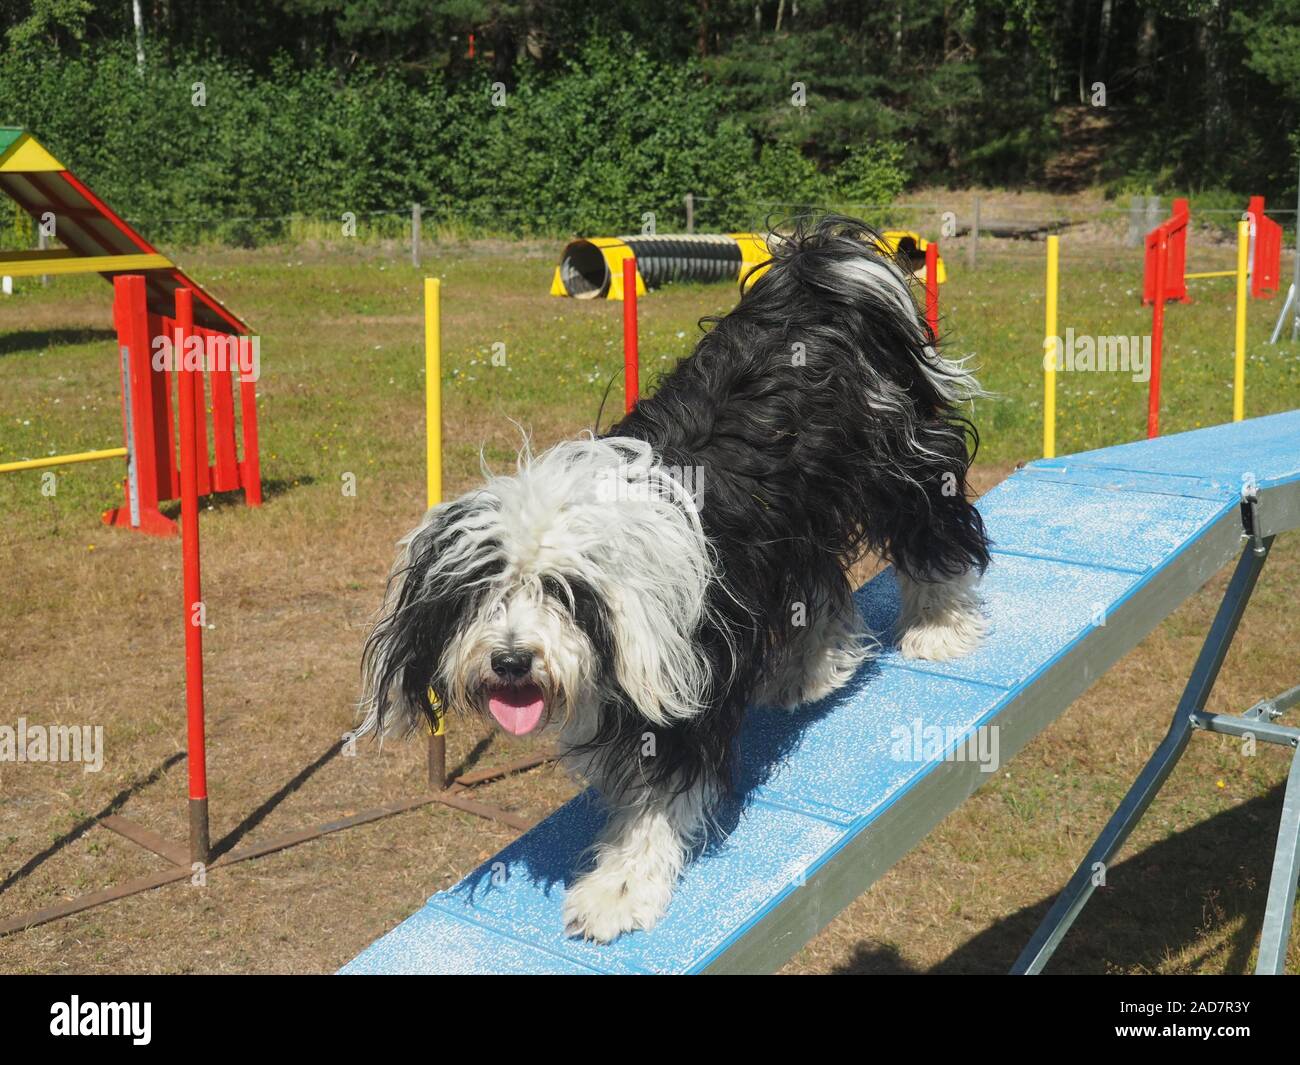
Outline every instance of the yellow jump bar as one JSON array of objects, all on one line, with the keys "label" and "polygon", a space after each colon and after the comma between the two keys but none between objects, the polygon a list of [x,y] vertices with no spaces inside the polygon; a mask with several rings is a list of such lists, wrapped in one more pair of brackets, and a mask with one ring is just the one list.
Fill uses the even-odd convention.
[{"label": "yellow jump bar", "polygon": [[54,255],[41,258],[24,258],[0,260],[0,274],[14,277],[117,272],[174,268],[174,264],[165,256],[160,254],[133,254],[135,255],[81,256]]},{"label": "yellow jump bar", "polygon": [[36,469],[59,465],[125,457],[128,453],[126,447],[68,454],[0,464],[0,473],[14,472],[24,470]]},{"label": "yellow jump bar", "polygon": [[1236,276],[1238,271],[1233,270],[1187,273],[1183,275],[1185,279],[1197,279]]}]

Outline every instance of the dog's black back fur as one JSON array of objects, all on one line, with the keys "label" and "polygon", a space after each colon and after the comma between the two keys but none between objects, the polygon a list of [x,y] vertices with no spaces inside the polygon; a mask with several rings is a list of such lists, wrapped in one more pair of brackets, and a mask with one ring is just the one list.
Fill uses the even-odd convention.
[{"label": "dog's black back fur", "polygon": [[708,711],[658,732],[655,758],[638,757],[647,723],[629,707],[609,707],[594,745],[626,770],[624,779],[677,790],[699,783],[729,785],[732,750],[743,713],[778,646],[789,637],[797,603],[811,615],[842,601],[848,568],[871,550],[914,578],[953,576],[988,565],[988,544],[980,516],[967,498],[966,474],[979,438],[956,404],[961,375],[926,351],[935,341],[913,306],[907,312],[884,288],[854,277],[851,263],[882,258],[867,226],[849,219],[828,216],[776,245],[773,265],[749,287],[733,312],[714,320],[693,354],[660,380],[658,388],[606,434],[647,440],[667,467],[703,470],[700,519],[715,552],[722,584],[710,590],[710,620],[698,638],[714,666],[715,686]]}]

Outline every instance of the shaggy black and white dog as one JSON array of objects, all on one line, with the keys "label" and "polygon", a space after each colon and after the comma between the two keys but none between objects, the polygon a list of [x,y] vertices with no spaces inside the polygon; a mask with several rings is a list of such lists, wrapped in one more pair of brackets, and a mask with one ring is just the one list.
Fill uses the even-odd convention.
[{"label": "shaggy black and white dog", "polygon": [[849,567],[872,551],[896,566],[903,606],[898,636],[904,656],[943,660],[972,650],[985,628],[974,586],[990,557],[981,518],[967,499],[968,444],[976,435],[960,412],[979,387],[961,365],[942,358],[909,290],[908,274],[880,251],[866,225],[833,216],[771,241],[773,262],[658,387],[606,435],[567,441],[537,456],[525,449],[514,472],[432,510],[402,544],[383,610],[364,655],[364,732],[408,733],[432,718],[431,687],[445,709],[488,714],[510,734],[551,730],[567,768],[600,790],[610,813],[591,868],[568,888],[563,912],[569,934],[602,941],[654,925],[667,909],[679,872],[708,827],[711,810],[730,783],[734,743],[747,705],[795,707],[843,686],[869,653],[870,641],[850,596]]}]

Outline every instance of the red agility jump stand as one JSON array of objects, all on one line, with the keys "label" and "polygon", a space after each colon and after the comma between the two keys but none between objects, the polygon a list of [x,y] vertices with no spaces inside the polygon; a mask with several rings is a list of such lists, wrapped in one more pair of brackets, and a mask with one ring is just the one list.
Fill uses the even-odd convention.
[{"label": "red agility jump stand", "polygon": [[[178,365],[185,352],[184,338],[201,337],[205,351],[223,350],[233,355],[237,341],[231,334],[191,324],[178,332],[183,294],[185,307],[192,308],[192,295],[188,289],[176,289],[177,311],[175,317],[154,313],[149,310],[145,276],[121,274],[114,278],[114,320],[123,362],[123,412],[124,436],[129,455],[124,505],[104,512],[103,521],[108,525],[135,528],[150,535],[169,536],[177,534],[176,522],[160,513],[160,503],[180,498],[182,485],[177,455],[176,413],[181,410],[183,391],[178,395],[167,365],[156,365],[155,353],[168,350],[161,339],[170,340],[171,360]],[[211,433],[209,437],[203,370],[196,372],[193,405],[196,433],[198,495],[243,489],[248,506],[261,505],[261,489],[255,383],[239,373],[237,364],[206,369],[211,399]],[[238,457],[233,376],[239,376],[239,431],[242,438],[242,459]],[[212,461],[207,461],[210,441]]]},{"label": "red agility jump stand", "polygon": [[[1147,234],[1145,241],[1143,304],[1150,305],[1155,302],[1157,263],[1160,247],[1165,247],[1163,299],[1190,303],[1186,282],[1189,278],[1226,277],[1234,275],[1236,270],[1226,270],[1187,274],[1186,269],[1186,249],[1190,212],[1188,200],[1180,198],[1173,201],[1171,217]],[[1264,214],[1264,197],[1256,196],[1251,198],[1246,212],[1252,224],[1252,238],[1249,260],[1251,283],[1251,297],[1259,299],[1270,298],[1277,293],[1281,263],[1281,227]]]},{"label": "red agility jump stand", "polygon": [[1237,269],[1186,274],[1186,231],[1190,218],[1186,199],[1175,200],[1171,217],[1151,231],[1146,238],[1143,302],[1152,306],[1151,365],[1148,386],[1148,438],[1157,437],[1160,431],[1160,402],[1165,306],[1167,300],[1190,302],[1186,288],[1187,278],[1238,277],[1235,399],[1234,416],[1238,421],[1243,416],[1240,396],[1244,389],[1246,289],[1243,271],[1249,271],[1251,297],[1270,298],[1277,293],[1280,272],[1281,227],[1264,215],[1264,197],[1251,197],[1246,215],[1249,225],[1249,248],[1241,248],[1246,239],[1239,226]]},{"label": "red agility jump stand", "polygon": [[1179,198],[1173,201],[1171,217],[1146,235],[1143,304],[1148,305],[1154,303],[1157,284],[1157,264],[1161,249],[1165,250],[1163,273],[1163,299],[1190,302],[1186,288],[1185,273],[1187,229],[1190,217],[1188,200]]},{"label": "red agility jump stand", "polygon": [[1282,229],[1279,224],[1265,216],[1263,196],[1255,196],[1250,199],[1247,211],[1251,224],[1252,236],[1251,261],[1251,294],[1253,298],[1270,298],[1278,292],[1281,261]]}]

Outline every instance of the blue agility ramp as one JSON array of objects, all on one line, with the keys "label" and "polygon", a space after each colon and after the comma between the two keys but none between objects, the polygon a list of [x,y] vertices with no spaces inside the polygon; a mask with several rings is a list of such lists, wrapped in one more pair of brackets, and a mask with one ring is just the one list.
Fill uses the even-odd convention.
[{"label": "blue agility ramp", "polygon": [[[1275,534],[1300,526],[1300,411],[1032,463],[979,500],[994,546],[994,560],[982,586],[992,627],[987,640],[970,658],[939,665],[904,661],[891,649],[878,656],[845,691],[794,713],[754,710],[743,733],[739,794],[722,813],[722,832],[687,869],[664,919],[656,928],[601,946],[565,937],[560,906],[604,817],[591,792],[576,798],[362,952],[343,973],[641,973],[765,972],[777,968],[886,871],[1164,618],[1234,558],[1238,566],[1168,737],[1016,966],[1018,971],[1039,971],[1091,892],[1093,862],[1110,860],[1198,728],[1239,735],[1248,728],[1261,739],[1293,746],[1300,732],[1275,723],[1300,688],[1240,715],[1206,715],[1204,704]],[[1282,971],[1300,860],[1300,768],[1292,768],[1258,965],[1261,971]],[[899,606],[892,571],[885,571],[857,593],[864,616],[888,649]]]}]

